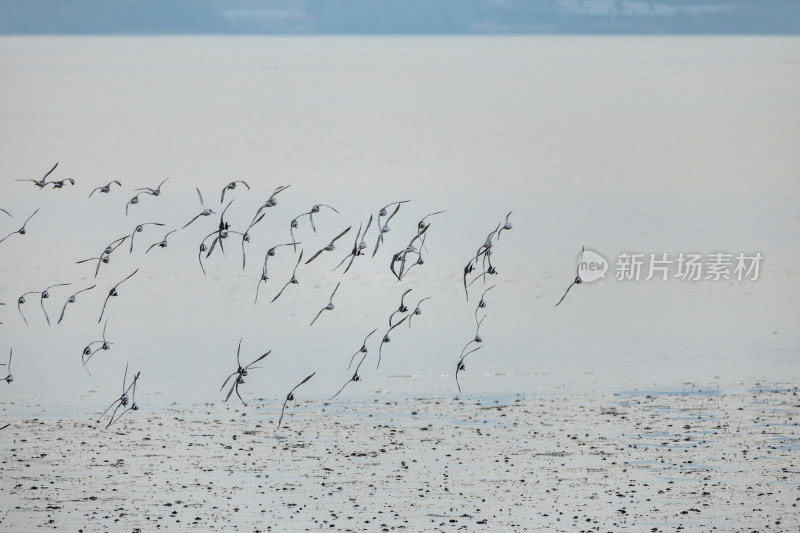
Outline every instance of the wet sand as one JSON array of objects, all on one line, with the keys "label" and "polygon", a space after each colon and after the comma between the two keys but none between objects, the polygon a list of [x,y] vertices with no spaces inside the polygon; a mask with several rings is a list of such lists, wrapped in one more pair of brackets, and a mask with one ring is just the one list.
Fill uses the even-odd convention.
[{"label": "wet sand", "polygon": [[247,407],[233,403],[201,405],[188,409],[131,412],[108,430],[93,420],[42,419],[1,421],[12,425],[0,432],[2,511],[0,529],[11,532],[44,529],[82,531],[151,531],[155,530],[254,531],[347,530],[470,531],[698,531],[796,531],[800,523],[800,390],[797,386],[749,384],[734,392],[688,385],[680,390],[534,396],[476,400],[447,397],[365,401],[297,402],[288,406],[282,429],[275,431],[281,405],[254,400]]}]

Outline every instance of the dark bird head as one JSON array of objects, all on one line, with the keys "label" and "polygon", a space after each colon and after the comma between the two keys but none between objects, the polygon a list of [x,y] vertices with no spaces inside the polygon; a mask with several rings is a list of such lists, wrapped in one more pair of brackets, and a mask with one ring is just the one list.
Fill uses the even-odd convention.
[{"label": "dark bird head", "polygon": [[67,304],[68,303],[74,303],[76,300],[77,299],[73,296],[69,297]]},{"label": "dark bird head", "polygon": [[459,364],[457,370],[461,371],[465,371],[465,366],[463,362],[462,362],[460,363]]},{"label": "dark bird head", "polygon": [[206,247],[205,243],[201,243],[200,248],[199,247],[200,252],[203,252],[207,250],[207,245]]},{"label": "dark bird head", "polygon": [[19,232],[20,235],[24,235],[26,234],[26,230],[24,227],[20,229]]},{"label": "dark bird head", "polygon": [[116,288],[112,289],[111,289],[109,293],[110,296],[114,297],[118,296],[118,292],[117,292]]},{"label": "dark bird head", "polygon": [[89,346],[86,346],[83,351],[83,355],[87,355],[85,356],[91,355],[91,350]]},{"label": "dark bird head", "polygon": [[22,304],[26,303],[26,300],[24,296],[20,296],[18,300],[18,304]]},{"label": "dark bird head", "polygon": [[42,291],[41,298],[44,299],[49,298],[49,294],[47,290],[46,289],[43,293]]},{"label": "dark bird head", "polygon": [[294,396],[293,393],[290,393],[287,397],[287,401],[292,401],[294,400]]}]

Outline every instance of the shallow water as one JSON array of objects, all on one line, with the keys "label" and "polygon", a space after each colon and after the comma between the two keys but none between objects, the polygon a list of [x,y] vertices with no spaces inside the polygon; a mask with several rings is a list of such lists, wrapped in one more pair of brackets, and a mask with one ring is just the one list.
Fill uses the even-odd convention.
[{"label": "shallow water", "polygon": [[[462,348],[475,334],[474,311],[482,285],[466,301],[460,273],[472,254],[511,209],[514,229],[503,233],[493,257],[498,269],[482,329],[483,349],[470,356],[460,380],[465,397],[560,393],[567,391],[678,390],[685,381],[730,391],[759,381],[796,383],[798,378],[799,214],[800,39],[788,38],[469,37],[465,38],[53,38],[0,38],[0,204],[16,218],[0,215],[0,235],[13,231],[39,206],[25,236],[13,235],[0,248],[0,355],[14,347],[14,382],[0,392],[5,414],[78,416],[101,411],[120,390],[125,363],[141,374],[138,403],[154,407],[222,401],[222,379],[236,368],[236,347],[241,337],[243,362],[273,350],[241,389],[246,401],[277,401],[308,373],[318,372],[301,391],[306,400],[328,399],[353,375],[347,364],[367,333],[376,327],[359,383],[351,383],[338,399],[457,394],[454,370]],[[575,259],[583,244],[613,259],[620,252],[760,252],[765,257],[757,282],[615,281],[612,277],[573,288],[561,306],[553,308],[574,276]],[[217,212],[221,187],[235,178],[247,180],[251,188],[228,191],[230,224],[241,230],[276,186],[292,184],[253,232],[243,272],[240,242],[229,238],[224,257],[215,252],[199,269],[196,246],[218,223],[212,216],[170,236],[168,248],[143,252],[166,232],[152,227],[137,235],[132,255],[124,244],[94,279],[91,265],[74,265],[142,222],[158,221],[177,229],[200,211],[195,185]],[[332,252],[297,270],[300,281],[274,303],[269,302],[290,275],[297,257],[284,247],[270,261],[270,278],[257,305],[252,303],[265,249],[289,239],[289,220],[321,201],[341,211],[319,213],[316,234],[302,221],[297,234],[307,257],[345,227],[354,226]],[[407,199],[375,259],[360,257],[346,275],[330,271],[352,247],[354,231],[385,203]],[[422,215],[447,209],[430,220],[426,262],[398,283],[388,271],[391,254],[406,245]],[[73,291],[98,283],[68,308],[63,324],[47,327],[36,295],[22,308],[31,325],[25,326],[14,303],[20,294],[63,282],[46,303],[51,319]],[[376,371],[377,341],[406,288],[411,305],[429,295],[423,314],[394,332]],[[108,338],[114,345],[82,368],[80,350],[103,333],[97,321],[107,290],[136,268],[141,269],[108,304]],[[56,179],[74,177],[76,187],[42,191],[13,179],[40,176],[58,160]],[[162,195],[124,209],[135,188],[156,185],[167,176]],[[307,326],[340,280],[334,309]],[[118,178],[123,188],[86,198],[91,189]]]}]

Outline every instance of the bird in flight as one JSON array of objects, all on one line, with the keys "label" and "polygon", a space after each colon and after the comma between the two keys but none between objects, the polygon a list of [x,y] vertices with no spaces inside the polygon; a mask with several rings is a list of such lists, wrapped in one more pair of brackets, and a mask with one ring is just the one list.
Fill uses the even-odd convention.
[{"label": "bird in flight", "polygon": [[106,185],[99,187],[96,188],[91,191],[88,197],[90,198],[94,193],[98,191],[101,193],[109,193],[111,189],[111,185],[113,184],[117,184],[119,186],[123,185],[117,180],[112,180]]},{"label": "bird in flight", "polygon": [[224,401],[227,402],[231,396],[235,391],[243,405],[246,405],[238,390],[239,385],[244,384],[244,377],[248,376],[248,371],[254,368],[253,366],[268,356],[271,352],[271,350],[265,353],[249,364],[245,366],[242,366],[240,360],[240,352],[242,339],[240,339],[237,351],[237,363],[238,367],[236,371],[229,375],[223,383],[220,389],[221,392],[232,377],[234,381]]},{"label": "bird in flight", "polygon": [[561,298],[554,307],[556,307],[562,302],[573,285],[579,284],[583,281],[580,276],[580,266],[583,254],[585,250],[585,246],[583,246],[578,261],[576,269],[576,275],[574,281],[570,284]]},{"label": "bird in flight", "polygon": [[316,372],[315,372],[305,378],[292,389],[286,397],[282,408],[281,413],[278,424],[277,429],[280,429],[281,424],[284,414],[285,409],[288,402],[294,400],[294,394],[295,390],[308,381],[314,376]]}]

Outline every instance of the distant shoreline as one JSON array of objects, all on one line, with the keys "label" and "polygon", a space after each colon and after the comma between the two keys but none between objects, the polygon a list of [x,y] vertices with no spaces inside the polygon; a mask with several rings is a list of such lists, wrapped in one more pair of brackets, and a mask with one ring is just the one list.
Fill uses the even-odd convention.
[{"label": "distant shoreline", "polygon": [[58,0],[6,0],[0,4],[0,34],[7,35],[312,35],[624,35],[797,35],[800,31],[800,4],[790,0],[766,0],[755,2],[748,0],[578,0],[440,0],[433,2],[422,0],[282,0],[265,4],[248,0],[172,0],[168,1],[134,0],[65,2]]}]

